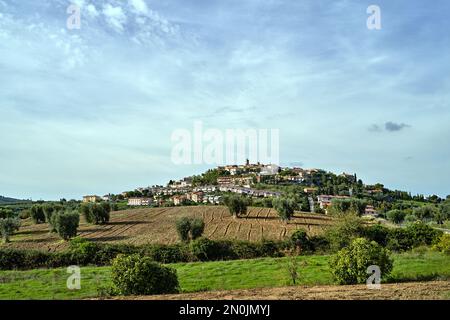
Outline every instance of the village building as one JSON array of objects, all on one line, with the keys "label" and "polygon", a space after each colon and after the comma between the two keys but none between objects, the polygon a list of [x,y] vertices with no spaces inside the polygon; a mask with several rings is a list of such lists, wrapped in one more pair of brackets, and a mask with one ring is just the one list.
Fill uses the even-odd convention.
[{"label": "village building", "polygon": [[148,198],[129,198],[128,201],[128,206],[148,206],[152,203],[152,199]]}]

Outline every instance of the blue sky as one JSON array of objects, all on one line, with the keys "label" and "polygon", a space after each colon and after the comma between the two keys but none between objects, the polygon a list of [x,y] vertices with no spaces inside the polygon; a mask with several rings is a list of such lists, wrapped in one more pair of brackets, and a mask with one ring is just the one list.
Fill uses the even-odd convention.
[{"label": "blue sky", "polygon": [[[81,6],[81,30],[68,30],[66,26],[68,1],[0,0],[0,195],[38,199],[80,198],[84,194],[106,194],[164,182],[206,170],[208,165],[176,165],[171,162],[171,133],[178,128],[192,129],[194,120],[201,120],[207,128],[280,128],[280,164],[322,168],[336,172],[355,172],[367,183],[383,182],[387,187],[419,193],[445,195],[450,194],[450,35],[449,2],[445,0],[429,1],[330,1],[145,0],[85,0],[71,1]],[[373,3],[381,8],[382,30],[367,30],[367,7]]]}]

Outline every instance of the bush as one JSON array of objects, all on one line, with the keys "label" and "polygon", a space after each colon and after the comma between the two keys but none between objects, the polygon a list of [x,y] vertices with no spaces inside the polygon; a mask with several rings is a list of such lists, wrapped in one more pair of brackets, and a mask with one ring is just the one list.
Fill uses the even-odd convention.
[{"label": "bush", "polygon": [[390,229],[387,228],[379,224],[368,226],[362,229],[362,236],[366,238],[371,241],[374,241],[383,246],[386,246],[388,241]]},{"label": "bush", "polygon": [[59,236],[65,240],[69,239],[76,236],[77,231],[79,224],[79,214],[77,211],[65,212],[61,211],[57,213],[52,218],[53,224]]},{"label": "bush", "polygon": [[113,285],[118,294],[125,295],[147,295],[154,294],[179,293],[179,285],[176,270],[161,265],[153,261],[148,257],[144,257],[136,254],[127,256],[121,255],[114,259],[111,272]]},{"label": "bush", "polygon": [[4,243],[10,242],[9,241],[9,239],[12,234],[20,228],[20,220],[17,218],[0,218],[0,234],[2,237]]},{"label": "bush", "polygon": [[206,238],[198,238],[200,239],[194,240],[191,244],[191,251],[194,257],[201,261],[206,261],[217,260],[217,257],[221,255],[220,254],[221,250],[218,250],[218,247],[217,243],[213,241]]},{"label": "bush", "polygon": [[301,252],[308,251],[312,250],[312,246],[308,238],[307,233],[305,230],[301,229],[300,230],[296,230],[291,236],[291,242],[292,246]]},{"label": "bush", "polygon": [[159,245],[153,245],[147,246],[141,251],[143,255],[148,256],[153,260],[162,263],[166,264],[168,263],[187,262],[191,260],[189,249],[189,247],[185,245],[178,245],[180,244],[172,245],[163,245],[157,244]]},{"label": "bush", "polygon": [[330,267],[335,281],[340,284],[350,284],[365,283],[369,276],[367,273],[367,268],[372,265],[376,265],[380,268],[382,277],[386,277],[392,270],[393,262],[389,255],[388,251],[375,242],[362,238],[358,238],[353,240],[350,246],[341,250],[334,256],[330,259]]},{"label": "bush", "polygon": [[398,251],[404,251],[409,250],[415,247],[426,245],[430,245],[434,243],[439,237],[443,232],[436,230],[422,222],[419,221],[414,223],[407,226],[406,228],[402,229],[399,228],[390,230],[389,234],[388,239],[387,247],[391,250]]},{"label": "bush", "polygon": [[433,246],[433,250],[434,250],[448,254],[450,254],[450,234],[443,234],[438,240],[436,244]]},{"label": "bush", "polygon": [[331,205],[328,209],[328,214],[335,216],[351,213],[355,213],[360,216],[360,215],[364,214],[367,203],[365,200],[358,199],[354,198],[348,199],[332,199]]},{"label": "bush", "polygon": [[332,226],[328,227],[325,233],[325,237],[326,237],[330,245],[331,251],[337,251],[345,247],[349,246],[353,239],[360,237],[363,231],[363,222],[357,213],[349,213],[339,217]]},{"label": "bush", "polygon": [[0,208],[0,219],[13,218],[14,216],[14,212],[10,209]]},{"label": "bush", "polygon": [[430,205],[426,205],[415,209],[413,212],[415,216],[419,219],[423,221],[425,220],[429,220],[434,217],[434,216],[437,211],[437,210],[434,206]]},{"label": "bush", "polygon": [[33,205],[30,210],[30,215],[34,223],[37,224],[44,223],[45,221],[45,216],[43,208],[41,205]]}]

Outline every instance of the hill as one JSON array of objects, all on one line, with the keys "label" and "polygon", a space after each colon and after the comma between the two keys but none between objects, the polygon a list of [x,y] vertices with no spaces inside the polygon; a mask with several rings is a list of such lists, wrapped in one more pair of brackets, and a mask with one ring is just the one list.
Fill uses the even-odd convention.
[{"label": "hill", "polygon": [[[203,218],[205,222],[205,236],[211,239],[232,239],[254,241],[259,241],[263,239],[279,240],[288,237],[297,229],[302,228],[312,235],[320,233],[325,226],[331,223],[331,219],[323,215],[297,212],[292,220],[287,224],[280,221],[274,209],[250,207],[246,216],[235,220],[229,213],[227,208],[223,206],[191,206],[186,207],[153,208],[137,209],[112,212],[110,223],[106,225],[90,225],[83,221],[80,222],[79,235],[90,240],[111,243],[125,243],[137,245],[151,243],[171,244],[177,242],[178,238],[175,227],[175,222],[179,217],[186,216]],[[34,225],[28,218],[17,233],[11,238],[12,242],[8,246],[20,248],[30,248],[46,250],[58,250],[64,248],[67,244],[61,241],[57,235],[49,233],[47,224]]]},{"label": "hill", "polygon": [[25,201],[26,200],[21,200],[7,197],[1,196],[0,197],[0,204],[5,204],[16,203]]}]

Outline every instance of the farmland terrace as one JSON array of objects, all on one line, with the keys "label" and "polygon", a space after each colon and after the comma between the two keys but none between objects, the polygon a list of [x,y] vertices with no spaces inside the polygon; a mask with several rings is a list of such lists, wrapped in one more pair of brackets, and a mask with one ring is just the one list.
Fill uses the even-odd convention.
[{"label": "farmland terrace", "polygon": [[[297,229],[303,228],[311,235],[316,235],[322,232],[323,228],[331,223],[331,218],[323,215],[297,212],[289,223],[282,223],[274,209],[252,207],[248,209],[248,214],[237,219],[233,218],[225,206],[191,206],[187,207],[145,208],[111,212],[111,218],[109,223],[105,225],[89,225],[81,218],[78,235],[89,240],[107,243],[124,243],[138,245],[150,243],[169,244],[177,242],[178,238],[175,227],[175,221],[179,218],[185,216],[203,218],[205,222],[205,236],[214,240],[236,240],[259,241],[263,239],[270,240],[279,240],[287,238]],[[61,240],[57,234],[49,233],[48,224],[32,224],[31,219],[23,220],[21,229],[11,238],[11,242],[7,246],[16,248],[37,249],[48,251],[57,251],[65,248],[68,244]]]}]

